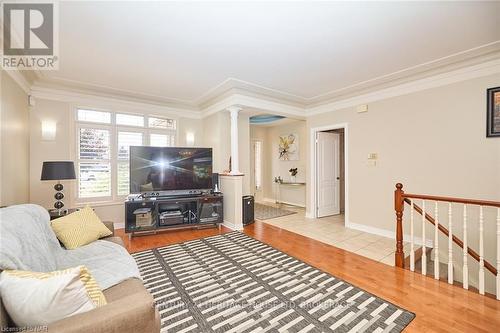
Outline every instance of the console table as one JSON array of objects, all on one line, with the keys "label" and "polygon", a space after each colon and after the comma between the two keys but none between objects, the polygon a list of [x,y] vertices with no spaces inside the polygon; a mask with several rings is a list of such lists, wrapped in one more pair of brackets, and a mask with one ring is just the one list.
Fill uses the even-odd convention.
[{"label": "console table", "polygon": [[131,237],[137,234],[151,233],[155,233],[159,231],[178,228],[201,228],[213,226],[216,227],[223,223],[223,196],[218,194],[209,194],[197,196],[177,196],[167,197],[135,198],[125,201],[125,231]]},{"label": "console table", "polygon": [[[307,184],[304,182],[289,182],[283,181],[281,182],[276,182],[277,187],[276,190],[276,194],[275,203],[280,205],[283,203],[280,198],[281,196],[281,186],[285,186],[298,187],[304,186]],[[294,204],[289,204],[292,205]]]}]

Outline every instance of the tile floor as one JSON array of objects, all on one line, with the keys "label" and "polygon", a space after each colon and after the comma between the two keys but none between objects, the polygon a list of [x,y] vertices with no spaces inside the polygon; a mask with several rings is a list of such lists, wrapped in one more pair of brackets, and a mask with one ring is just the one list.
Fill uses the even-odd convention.
[{"label": "tile floor", "polygon": [[[296,207],[283,205],[284,209],[297,211],[297,214],[261,221],[302,235],[366,257],[389,265],[394,266],[395,240],[388,238],[344,227],[344,215],[333,216],[317,219],[305,218],[305,209]],[[268,202],[263,204],[270,205]],[[405,244],[405,247],[409,245]]]}]

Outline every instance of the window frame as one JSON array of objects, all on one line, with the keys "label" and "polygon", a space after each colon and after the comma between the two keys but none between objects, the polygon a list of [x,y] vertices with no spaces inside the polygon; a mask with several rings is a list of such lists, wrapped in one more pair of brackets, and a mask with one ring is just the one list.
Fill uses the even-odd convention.
[{"label": "window frame", "polygon": [[[136,133],[142,133],[142,145],[149,146],[149,141],[147,137],[147,133],[142,129],[138,127],[125,126],[119,125],[121,126],[116,126],[115,145],[116,149],[114,155],[114,168],[115,172],[111,171],[116,175],[116,181],[111,185],[115,184],[116,188],[114,192],[112,188],[112,194],[114,194],[114,198],[116,201],[120,200],[124,200],[130,194],[120,195],[118,192],[118,164],[126,161],[118,157],[119,141],[119,132]],[[130,160],[125,162],[127,162],[130,168]]]},{"label": "window frame", "polygon": [[[174,130],[159,130],[155,128],[153,128],[149,130],[147,134],[147,145],[150,146],[151,146],[151,135],[153,134],[164,135],[168,135],[170,134],[163,132],[166,131],[174,131]],[[175,147],[177,143],[177,135],[174,135],[174,145],[171,147]],[[177,134],[177,130],[175,130],[175,131]]]},{"label": "window frame", "polygon": [[[124,161],[118,158],[118,132],[134,132],[142,134],[142,143],[145,147],[150,145],[150,134],[157,134],[168,135],[173,136],[174,146],[178,143],[178,118],[168,115],[163,115],[124,111],[117,109],[112,110],[79,105],[74,107],[72,126],[70,126],[73,139],[73,159],[75,163],[76,179],[74,188],[73,205],[92,204],[113,204],[122,203],[128,195],[118,195],[118,164]],[[111,195],[102,197],[89,197],[85,198],[79,196],[80,174],[80,163],[91,162],[94,160],[85,159],[81,159],[79,154],[80,148],[79,144],[80,140],[80,128],[101,129],[109,130],[110,136],[110,158],[109,158],[111,177]],[[78,110],[81,109],[111,113],[111,119],[110,123],[100,123],[81,120],[78,119]],[[116,114],[136,115],[144,117],[144,126],[122,125],[116,125]],[[149,117],[157,118],[170,119],[174,120],[175,124],[175,129],[149,128]],[[108,162],[108,160],[95,160],[95,162],[99,162],[103,161]]]},{"label": "window frame", "polygon": [[[263,190],[263,161],[262,157],[263,157],[264,144],[263,140],[258,139],[254,139],[252,140],[253,148],[253,174],[254,178],[253,185],[255,193],[258,192],[262,192]],[[257,154],[257,150],[256,147],[258,143],[260,146],[260,154],[259,163],[257,163],[257,159],[256,158]],[[259,181],[257,181],[257,166],[259,169]]]},{"label": "window frame", "polygon": [[[81,203],[85,203],[97,201],[111,201],[113,198],[113,171],[112,158],[114,154],[112,140],[113,142],[113,129],[110,124],[106,124],[90,122],[86,122],[82,121],[77,123],[75,127],[76,129],[75,133],[76,137],[76,152],[75,156],[76,172],[76,193],[75,197],[77,202]],[[110,173],[111,177],[110,182],[110,196],[88,197],[79,197],[80,175],[80,164],[83,163],[89,163],[93,162],[100,163],[109,163],[110,167]],[[94,160],[88,159],[80,159],[80,130],[86,128],[91,129],[95,129],[108,130],[110,135],[109,140],[109,159],[98,159]]]}]

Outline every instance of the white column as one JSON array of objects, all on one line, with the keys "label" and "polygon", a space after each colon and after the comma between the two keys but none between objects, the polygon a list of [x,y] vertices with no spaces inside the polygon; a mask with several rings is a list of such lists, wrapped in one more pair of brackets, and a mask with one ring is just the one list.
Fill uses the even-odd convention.
[{"label": "white column", "polygon": [[243,230],[242,207],[242,200],[243,176],[221,175],[220,178],[221,191],[224,193],[223,202],[224,220],[223,225],[233,230]]},{"label": "white column", "polygon": [[230,112],[231,124],[231,166],[230,175],[241,175],[241,172],[239,170],[239,154],[238,131],[238,114],[241,108],[236,106],[232,106],[226,109]]}]

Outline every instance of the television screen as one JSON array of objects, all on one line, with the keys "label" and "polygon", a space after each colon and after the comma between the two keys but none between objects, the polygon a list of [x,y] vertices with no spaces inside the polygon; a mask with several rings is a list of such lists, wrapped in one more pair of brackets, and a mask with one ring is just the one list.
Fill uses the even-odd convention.
[{"label": "television screen", "polygon": [[212,189],[212,148],[194,148],[160,147],[130,146],[130,193],[136,193],[154,191],[192,190],[207,189]]}]

